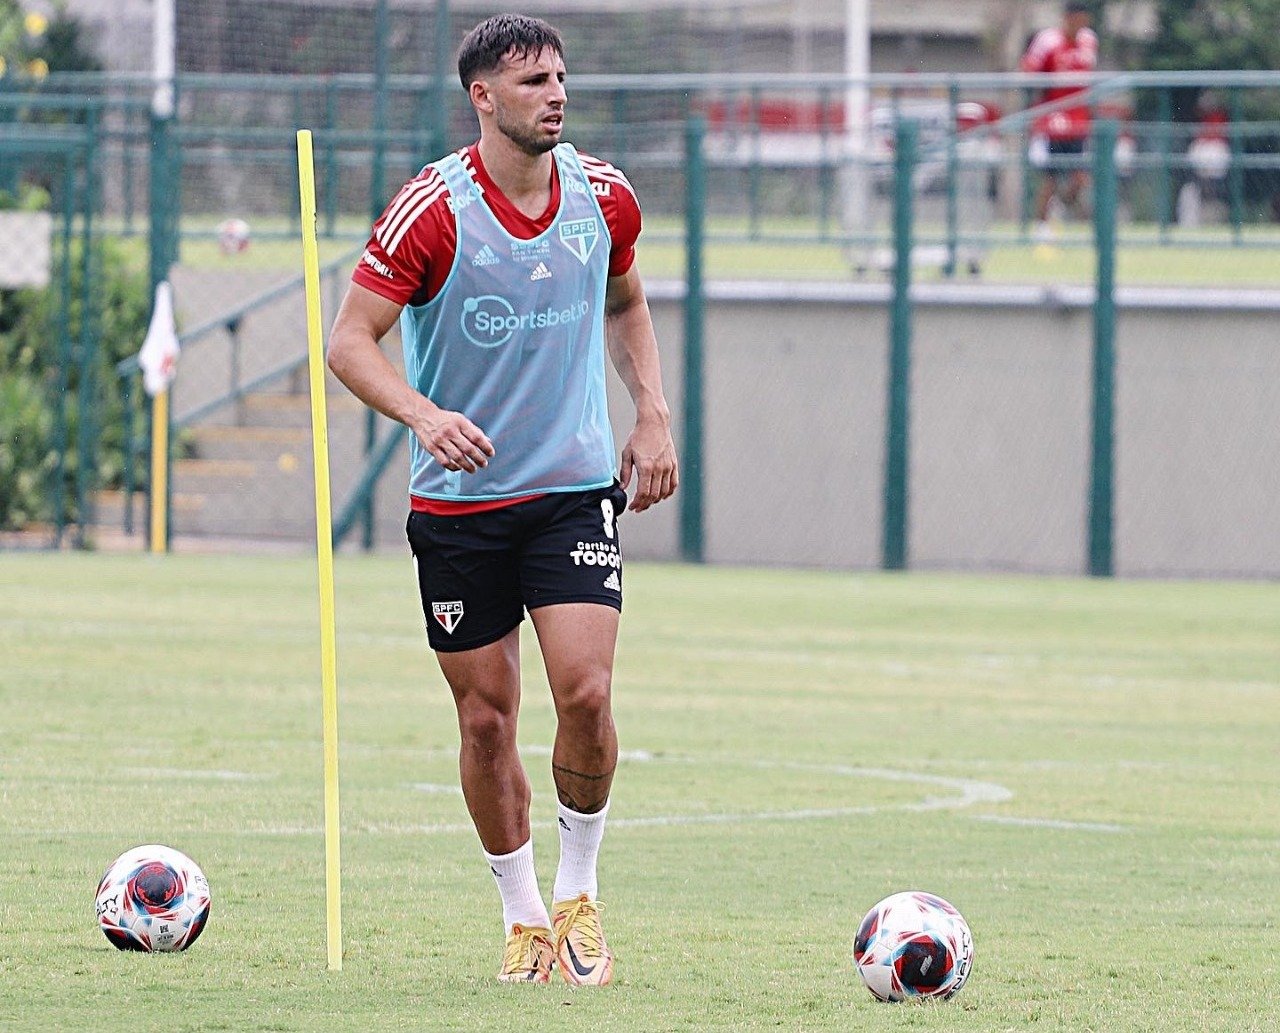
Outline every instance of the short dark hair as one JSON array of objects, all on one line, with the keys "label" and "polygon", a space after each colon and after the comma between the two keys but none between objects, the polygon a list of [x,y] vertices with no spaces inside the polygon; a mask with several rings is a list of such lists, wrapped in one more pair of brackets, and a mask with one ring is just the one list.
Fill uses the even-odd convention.
[{"label": "short dark hair", "polygon": [[1064,13],[1068,15],[1075,14],[1092,14],[1092,6],[1084,0],[1067,0],[1064,7]]},{"label": "short dark hair", "polygon": [[496,69],[508,53],[517,59],[537,54],[549,47],[563,59],[564,47],[561,35],[552,25],[538,18],[514,14],[500,14],[492,17],[476,25],[465,37],[458,52],[458,74],[465,89],[482,74]]}]

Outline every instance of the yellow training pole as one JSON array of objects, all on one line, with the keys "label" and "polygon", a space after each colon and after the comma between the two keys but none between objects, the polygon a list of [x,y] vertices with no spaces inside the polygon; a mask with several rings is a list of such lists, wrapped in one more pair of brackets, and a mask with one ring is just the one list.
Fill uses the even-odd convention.
[{"label": "yellow training pole", "polygon": [[324,758],[324,813],[326,860],[327,949],[329,970],[338,971],[342,965],[340,850],[335,617],[332,538],[322,317],[321,308],[312,135],[309,130],[297,131],[298,158],[312,420],[317,547],[319,578]]},{"label": "yellow training pole", "polygon": [[167,516],[168,434],[169,428],[168,409],[169,393],[167,389],[152,397],[151,495],[150,500],[150,553],[161,554],[167,552]]}]

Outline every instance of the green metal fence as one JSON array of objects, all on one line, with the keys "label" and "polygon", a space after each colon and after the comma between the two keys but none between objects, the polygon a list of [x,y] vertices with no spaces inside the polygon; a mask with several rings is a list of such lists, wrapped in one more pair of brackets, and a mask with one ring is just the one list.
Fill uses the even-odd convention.
[{"label": "green metal fence", "polygon": [[86,543],[86,528],[92,524],[103,410],[99,345],[101,317],[94,221],[97,199],[94,153],[98,140],[92,115],[82,125],[0,126],[0,175],[8,202],[0,214],[0,368],[0,530],[34,526],[36,543],[60,546],[71,527],[76,545]]},{"label": "green metal fence", "polygon": [[[1267,286],[1280,274],[1280,73],[1225,72],[1193,75],[1112,73],[1078,77],[1095,124],[1087,152],[1046,168],[1039,130],[1052,108],[1036,103],[1050,76],[886,76],[867,82],[870,103],[861,121],[847,118],[851,82],[823,76],[584,76],[571,81],[570,134],[580,148],[618,163],[634,182],[647,214],[640,261],[647,277],[684,280],[681,555],[698,560],[706,546],[704,454],[706,283],[724,280],[888,283],[891,297],[882,562],[888,569],[910,565],[913,288],[932,283],[1037,284],[1094,288],[1088,570],[1111,571],[1115,476],[1115,292],[1127,284],[1216,287]],[[180,427],[250,423],[254,389],[273,385],[273,419],[283,420],[290,365],[303,350],[289,299],[296,276],[297,208],[293,129],[315,131],[321,234],[333,266],[331,291],[341,290],[343,254],[365,239],[371,214],[427,160],[474,137],[474,122],[454,84],[376,69],[371,76],[179,76],[175,118],[161,121],[149,114],[151,84],[143,77],[66,76],[0,97],[0,110],[18,136],[43,119],[75,119],[81,166],[72,216],[76,230],[135,242],[149,258],[150,280],[174,275],[188,339],[178,397]],[[336,436],[355,464],[351,498],[337,499],[345,527],[362,526],[370,543],[376,518],[367,496],[398,449],[392,430],[362,416]],[[299,451],[281,425],[269,459],[187,440],[177,490],[188,475],[207,497],[215,493],[214,472],[268,466],[291,476]],[[1044,175],[1088,172],[1087,203],[1037,227],[1032,200]],[[275,486],[256,532],[280,523],[296,505],[297,491]],[[126,463],[125,492],[146,486],[143,471]],[[93,501],[89,477],[74,510],[87,513]],[[146,430],[137,429],[125,454],[137,455]],[[0,179],[14,174],[0,155]]]}]

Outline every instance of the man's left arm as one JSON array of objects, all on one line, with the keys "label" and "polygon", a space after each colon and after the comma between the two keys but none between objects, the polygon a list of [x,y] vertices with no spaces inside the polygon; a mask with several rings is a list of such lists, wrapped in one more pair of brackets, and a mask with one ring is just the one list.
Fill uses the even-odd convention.
[{"label": "man's left arm", "polygon": [[672,495],[678,486],[678,464],[670,427],[670,413],[663,393],[658,347],[647,302],[636,266],[632,264],[624,274],[610,278],[607,286],[605,321],[606,339],[611,360],[631,396],[636,412],[636,423],[623,449],[619,478],[624,489],[629,486],[633,471],[636,476],[636,492],[628,508],[637,513]]}]

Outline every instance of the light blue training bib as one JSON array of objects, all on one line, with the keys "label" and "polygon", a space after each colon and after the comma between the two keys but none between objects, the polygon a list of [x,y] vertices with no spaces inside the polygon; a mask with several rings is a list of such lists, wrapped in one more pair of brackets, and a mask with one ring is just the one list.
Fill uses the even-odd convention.
[{"label": "light blue training bib", "polygon": [[458,234],[454,265],[440,293],[425,305],[404,307],[400,320],[408,381],[440,407],[463,413],[489,437],[497,451],[485,468],[473,473],[447,471],[412,437],[410,493],[423,498],[479,502],[538,492],[586,490],[610,485],[615,473],[615,450],[606,405],[604,311],[611,242],[604,218],[572,145],[562,143],[553,150],[561,189],[560,209],[547,231],[528,241],[511,236],[501,225],[458,156],[452,154],[433,164],[445,180]]}]

